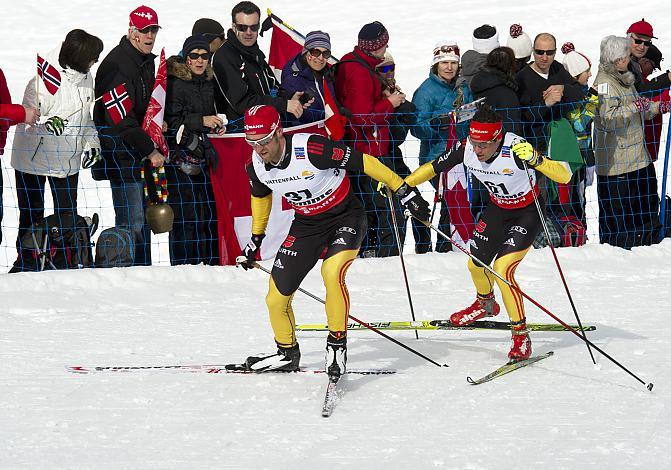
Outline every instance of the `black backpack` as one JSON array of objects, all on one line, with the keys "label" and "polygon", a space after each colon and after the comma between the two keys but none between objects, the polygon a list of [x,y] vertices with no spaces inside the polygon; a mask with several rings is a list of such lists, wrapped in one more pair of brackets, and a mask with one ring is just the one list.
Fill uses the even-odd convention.
[{"label": "black backpack", "polygon": [[114,267],[128,267],[133,265],[134,261],[134,241],[132,233],[127,228],[112,227],[102,231],[99,236],[96,243],[95,262],[95,267],[109,268]]},{"label": "black backpack", "polygon": [[51,215],[33,224],[21,238],[18,253],[18,258],[10,272],[31,271],[41,271],[55,269],[79,269],[93,266],[93,260],[91,236],[95,233],[98,223],[98,215],[94,214],[93,218],[85,218],[76,214],[66,212]]}]

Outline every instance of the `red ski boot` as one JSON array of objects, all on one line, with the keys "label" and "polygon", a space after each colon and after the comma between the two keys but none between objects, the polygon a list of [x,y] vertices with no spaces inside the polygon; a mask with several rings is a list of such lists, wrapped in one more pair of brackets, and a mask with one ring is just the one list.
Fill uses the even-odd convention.
[{"label": "red ski boot", "polygon": [[500,308],[494,297],[494,293],[493,292],[484,296],[478,294],[476,301],[470,306],[451,315],[450,320],[453,325],[458,326],[466,326],[472,324],[477,320],[486,317],[492,317],[498,315],[500,311]]},{"label": "red ski boot", "polygon": [[514,325],[512,331],[512,342],[510,350],[508,354],[511,363],[527,359],[531,356],[532,350],[531,342],[525,322],[518,325]]}]

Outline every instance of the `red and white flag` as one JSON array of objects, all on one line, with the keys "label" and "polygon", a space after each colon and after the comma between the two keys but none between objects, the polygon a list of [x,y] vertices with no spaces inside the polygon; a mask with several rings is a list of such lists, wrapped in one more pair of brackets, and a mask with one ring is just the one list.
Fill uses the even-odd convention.
[{"label": "red and white flag", "polygon": [[48,92],[53,95],[59,90],[61,83],[61,76],[58,70],[46,60],[42,58],[38,53],[37,55],[37,73],[42,80]]},{"label": "red and white flag", "polygon": [[156,147],[164,156],[168,157],[168,147],[164,136],[162,132],[167,84],[167,70],[165,58],[165,52],[163,47],[160,56],[160,60],[150,101],[145,114],[142,127],[153,141]]},{"label": "red and white flag", "polygon": [[280,80],[283,67],[298,54],[302,51],[305,39],[304,36],[285,23],[276,16],[269,12],[271,21],[273,26],[269,50],[268,63],[278,80]]},{"label": "red and white flag", "polygon": [[329,88],[326,78],[323,78],[323,93],[325,116],[325,127],[331,139],[335,141],[339,141],[344,137],[347,120],[340,112],[333,96]]},{"label": "red and white flag", "polygon": [[103,103],[113,122],[116,125],[124,119],[132,108],[133,105],[124,84],[120,84],[111,90],[103,94],[102,99]]}]

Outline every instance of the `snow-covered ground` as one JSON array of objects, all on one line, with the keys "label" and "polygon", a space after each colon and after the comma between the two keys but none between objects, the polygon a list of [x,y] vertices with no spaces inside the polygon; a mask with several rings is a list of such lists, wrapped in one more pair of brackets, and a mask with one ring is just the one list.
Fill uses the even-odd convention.
[{"label": "snow-covered ground", "polygon": [[[395,376],[347,377],[344,396],[329,420],[319,417],[325,377],[302,374],[261,376],[166,373],[76,375],[65,372],[65,365],[113,365],[222,364],[273,348],[264,302],[268,276],[258,271],[246,272],[228,267],[167,267],[0,275],[0,469],[85,468],[471,468],[669,468],[671,461],[670,324],[666,308],[671,294],[671,243],[625,251],[597,244],[557,251],[583,322],[598,326],[588,337],[645,381],[656,383],[652,392],[599,354],[594,367],[583,344],[570,333],[533,333],[535,352],[555,351],[555,357],[475,388],[464,377],[481,375],[504,362],[509,340],[508,332],[421,332],[418,341],[411,332],[389,333],[447,367],[439,369],[369,331],[350,333],[349,364],[352,368],[387,367],[399,370]],[[505,39],[510,22],[521,22],[532,36],[544,30],[556,33],[559,43],[571,41],[597,63],[599,39],[608,34],[623,34],[630,23],[644,17],[653,23],[661,50],[671,54],[671,7],[665,2],[564,1],[559,4],[531,2],[357,2],[342,0],[338,5],[304,1],[261,3],[303,32],[319,28],[331,33],[334,51],[341,55],[352,48],[361,24],[377,18],[389,28],[399,84],[411,93],[426,76],[432,45],[441,37],[452,37],[468,50],[472,28],[485,22],[495,24]],[[103,38],[107,52],[124,33],[128,12],[138,4],[127,0],[104,3],[77,1],[56,3],[3,1],[4,35],[0,61],[15,101],[20,101],[25,83],[33,72],[35,52],[49,51],[71,29],[79,26]],[[417,318],[443,318],[472,301],[473,291],[462,253],[410,255],[406,258]],[[410,316],[398,259],[356,260],[348,277],[353,315],[365,320],[407,320]],[[575,322],[548,249],[532,251],[517,271],[522,289],[566,321]],[[151,1],[164,27],[157,43],[171,53],[177,51],[195,19],[211,15],[227,25],[232,3],[215,4]],[[11,260],[16,221],[13,181],[7,154],[2,160],[5,183],[5,215],[0,266]],[[82,172],[82,207],[101,211],[105,225],[112,224],[109,195]],[[319,367],[323,362],[324,333],[300,333],[304,366]],[[323,306],[298,293],[294,305],[299,323],[324,322]],[[323,297],[323,286],[316,269],[302,286]],[[535,307],[527,306],[529,322],[552,321]],[[156,248],[165,264],[165,239]]]}]

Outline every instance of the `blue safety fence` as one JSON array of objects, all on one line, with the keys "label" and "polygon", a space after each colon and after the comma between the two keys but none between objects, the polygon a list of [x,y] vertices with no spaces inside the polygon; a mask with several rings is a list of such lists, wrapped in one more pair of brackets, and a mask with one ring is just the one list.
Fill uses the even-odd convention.
[{"label": "blue safety fence", "polygon": [[[67,267],[96,266],[96,245],[89,252],[77,253],[77,243],[97,242],[104,230],[118,227],[117,231],[104,237],[106,247],[115,240],[132,251],[131,265],[219,264],[216,204],[207,162],[175,158],[164,167],[169,204],[175,216],[170,233],[152,234],[145,218],[147,204],[139,174],[140,162],[132,170],[138,176],[113,183],[93,178],[91,170],[78,168],[84,148],[77,145],[76,137],[96,131],[101,139],[110,138],[103,129],[71,128],[58,138],[39,128],[34,141],[22,138],[25,126],[12,127],[2,161],[3,194],[2,241],[0,245],[0,265],[8,270],[39,270],[55,260]],[[531,142],[540,152],[558,159],[571,152],[572,181],[564,186],[540,177],[539,183],[553,246],[578,246],[584,243],[607,243],[625,248],[656,243],[665,237],[669,206],[664,199],[668,154],[668,119],[649,119],[657,105],[653,102],[643,115],[626,96],[553,106],[550,113],[546,107],[498,109],[506,128]],[[346,143],[366,152],[376,150],[381,161],[403,177],[444,151],[452,134],[442,115],[415,112],[398,112],[384,116],[384,124],[367,127],[371,116],[360,116],[363,123],[353,139],[351,131],[345,138]],[[450,242],[440,240],[423,226],[407,222],[396,199],[389,201],[377,182],[362,174],[350,175],[351,181],[366,210],[369,228],[360,256],[391,256],[399,254],[390,204],[394,207],[399,234],[407,252],[450,251]],[[445,232],[459,234],[458,227],[474,223],[489,199],[488,189],[461,168],[455,168],[456,174],[439,177],[419,188],[434,209],[433,222]],[[456,125],[452,138],[463,142],[467,136],[468,121]],[[123,144],[116,140],[116,149],[102,152],[107,161]],[[540,233],[534,246],[543,247],[549,241]],[[465,181],[464,187],[454,184],[455,178]],[[54,213],[46,226],[39,224]]]}]

